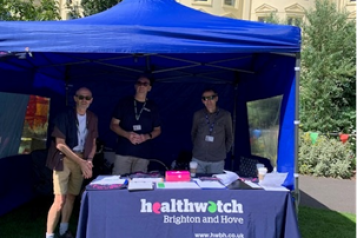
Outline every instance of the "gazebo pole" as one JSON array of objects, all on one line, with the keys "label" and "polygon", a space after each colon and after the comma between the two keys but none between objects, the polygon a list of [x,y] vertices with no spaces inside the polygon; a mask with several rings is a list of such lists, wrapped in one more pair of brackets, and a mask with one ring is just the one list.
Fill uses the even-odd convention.
[{"label": "gazebo pole", "polygon": [[232,123],[233,139],[231,153],[231,171],[234,171],[235,155],[235,142],[236,124],[237,104],[238,86],[239,79],[238,72],[236,72],[236,79],[234,85],[234,97],[233,108]]},{"label": "gazebo pole", "polygon": [[294,190],[294,194],[296,210],[298,213],[298,207],[300,200],[299,184],[298,163],[299,141],[299,122],[300,124],[299,117],[299,89],[300,67],[300,53],[296,53],[296,57],[295,76],[295,105],[294,126],[294,179],[295,181],[294,186],[295,186]]}]

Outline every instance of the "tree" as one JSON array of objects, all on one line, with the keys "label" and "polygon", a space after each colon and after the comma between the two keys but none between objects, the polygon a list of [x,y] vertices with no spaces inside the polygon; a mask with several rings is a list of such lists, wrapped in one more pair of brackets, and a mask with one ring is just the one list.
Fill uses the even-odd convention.
[{"label": "tree", "polygon": [[35,21],[56,20],[60,20],[59,7],[55,0],[42,0],[38,1],[30,0],[25,1],[21,0],[0,0],[0,20],[9,20],[16,21],[20,20],[25,21],[33,20]]},{"label": "tree", "polygon": [[89,16],[97,13],[102,12],[116,5],[123,0],[82,0],[79,5],[77,5],[67,4],[67,7],[71,9],[70,12],[69,12],[72,18],[80,18],[83,16]]},{"label": "tree", "polygon": [[356,104],[355,98],[356,94],[356,69],[355,65],[356,59],[356,42],[355,21],[348,20],[348,13],[338,11],[335,4],[327,0],[317,0],[315,4],[315,10],[311,10],[306,13],[306,17],[307,21],[303,28],[303,43],[301,61],[302,70],[301,75],[301,113],[302,129],[305,131],[310,131],[331,132],[335,131],[342,132],[351,132],[355,128],[356,114],[355,108]]}]

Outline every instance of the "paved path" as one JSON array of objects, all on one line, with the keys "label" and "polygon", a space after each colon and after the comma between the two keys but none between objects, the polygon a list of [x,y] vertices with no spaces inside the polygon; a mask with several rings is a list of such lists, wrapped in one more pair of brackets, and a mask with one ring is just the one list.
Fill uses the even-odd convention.
[{"label": "paved path", "polygon": [[300,200],[300,205],[316,208],[320,208],[342,212],[346,212],[356,214],[356,180],[342,179],[325,178],[300,175],[299,178]]}]

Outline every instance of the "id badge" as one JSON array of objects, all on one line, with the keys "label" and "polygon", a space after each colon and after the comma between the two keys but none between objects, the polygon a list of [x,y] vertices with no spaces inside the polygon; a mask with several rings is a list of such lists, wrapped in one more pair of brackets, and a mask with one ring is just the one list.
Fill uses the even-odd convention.
[{"label": "id badge", "polygon": [[141,129],[141,125],[133,125],[133,131],[140,131]]},{"label": "id badge", "polygon": [[205,140],[207,142],[213,142],[214,141],[214,137],[212,136],[206,135]]}]

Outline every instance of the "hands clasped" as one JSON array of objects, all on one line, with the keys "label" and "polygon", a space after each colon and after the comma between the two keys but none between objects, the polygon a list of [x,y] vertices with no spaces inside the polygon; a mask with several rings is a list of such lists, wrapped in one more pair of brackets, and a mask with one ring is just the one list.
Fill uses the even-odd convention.
[{"label": "hands clasped", "polygon": [[130,132],[128,138],[131,143],[135,145],[140,144],[146,141],[147,139],[145,135],[146,134],[138,134],[134,132]]},{"label": "hands clasped", "polygon": [[82,160],[80,166],[82,173],[82,174],[85,179],[91,178],[92,176],[92,170],[93,166],[92,161]]}]

